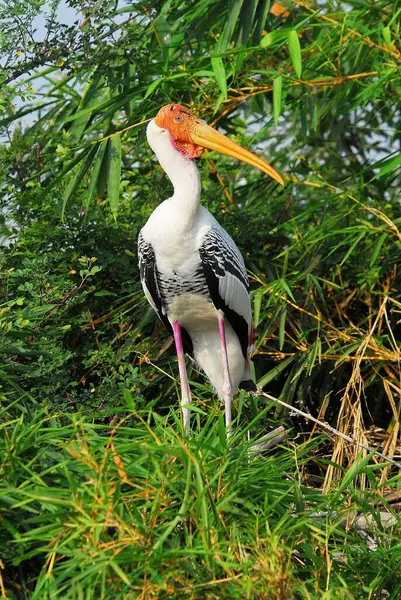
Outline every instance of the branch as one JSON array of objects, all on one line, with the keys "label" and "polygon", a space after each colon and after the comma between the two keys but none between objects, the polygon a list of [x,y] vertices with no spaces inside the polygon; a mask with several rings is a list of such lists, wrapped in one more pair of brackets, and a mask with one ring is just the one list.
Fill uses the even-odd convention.
[{"label": "branch", "polygon": [[328,424],[297,408],[269,394],[264,392],[260,389],[256,392],[251,392],[255,397],[262,396],[292,411],[317,424],[324,429],[337,436],[359,447],[364,449],[370,453],[378,456],[387,462],[394,465],[399,469],[401,469],[401,463],[364,444],[357,441],[353,438],[341,432]]}]

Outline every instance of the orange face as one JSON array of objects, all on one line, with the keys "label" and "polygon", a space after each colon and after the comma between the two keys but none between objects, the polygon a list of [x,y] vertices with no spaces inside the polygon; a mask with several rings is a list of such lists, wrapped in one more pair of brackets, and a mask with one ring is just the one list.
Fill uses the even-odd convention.
[{"label": "orange face", "polygon": [[191,159],[198,158],[204,150],[204,147],[196,144],[192,141],[190,135],[196,125],[201,123],[200,119],[195,118],[189,110],[182,106],[177,104],[170,104],[163,107],[160,110],[154,120],[158,126],[169,131],[178,150]]},{"label": "orange face", "polygon": [[284,181],[277,171],[265,161],[252,153],[195,117],[192,114],[189,110],[182,106],[177,104],[170,104],[163,107],[154,119],[156,125],[169,131],[173,142],[178,150],[186,156],[191,159],[199,157],[205,148],[219,152],[238,159],[251,165],[267,174],[283,186]]}]

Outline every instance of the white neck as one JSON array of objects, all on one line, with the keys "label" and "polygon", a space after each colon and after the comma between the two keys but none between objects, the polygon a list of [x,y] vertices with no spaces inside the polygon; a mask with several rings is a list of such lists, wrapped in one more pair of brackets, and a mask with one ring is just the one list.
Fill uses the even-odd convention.
[{"label": "white neck", "polygon": [[201,188],[200,176],[194,161],[187,158],[174,146],[171,136],[168,130],[160,128],[152,119],[147,128],[147,137],[149,144],[156,155],[160,164],[172,183],[174,190],[174,195],[167,201],[174,205],[175,209],[181,213],[183,220],[189,221],[193,219],[199,207],[199,203]]}]

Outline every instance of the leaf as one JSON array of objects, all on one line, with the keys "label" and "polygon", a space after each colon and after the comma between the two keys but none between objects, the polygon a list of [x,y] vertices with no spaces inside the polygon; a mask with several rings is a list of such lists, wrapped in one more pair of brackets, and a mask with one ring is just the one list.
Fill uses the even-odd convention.
[{"label": "leaf", "polygon": [[301,78],[302,72],[302,64],[301,49],[298,35],[297,31],[293,29],[289,31],[288,38],[288,43],[290,54],[291,60],[295,71],[298,78]]},{"label": "leaf", "polygon": [[260,41],[260,45],[262,48],[275,47],[284,44],[288,39],[291,29],[287,27],[281,29],[277,29],[267,33]]},{"label": "leaf", "polygon": [[117,219],[121,170],[121,134],[111,137],[109,141],[110,143],[108,150],[108,178],[107,182],[108,196],[111,210],[115,220]]},{"label": "leaf", "polygon": [[268,33],[261,39],[260,44],[261,48],[266,48],[270,46],[272,44],[273,40],[272,33]]},{"label": "leaf", "polygon": [[256,328],[258,325],[260,321],[260,315],[261,303],[263,296],[264,296],[263,291],[259,291],[255,293],[254,298],[254,308],[253,312],[254,318],[254,327]]},{"label": "leaf", "polygon": [[227,88],[226,73],[223,61],[221,57],[212,57],[211,62],[216,81],[225,99],[227,98]]},{"label": "leaf", "polygon": [[273,84],[273,114],[275,125],[277,126],[279,118],[281,111],[281,107],[282,85],[282,76],[280,75],[274,79]]},{"label": "leaf", "polygon": [[146,91],[145,96],[144,94],[144,99],[148,98],[164,79],[163,77],[158,77],[158,78],[151,82]]},{"label": "leaf", "polygon": [[94,196],[96,189],[100,172],[102,166],[105,153],[108,143],[107,139],[104,141],[100,142],[97,152],[92,172],[85,205],[85,209],[88,210],[89,204]]},{"label": "leaf", "polygon": [[391,172],[397,167],[401,164],[401,153],[396,156],[384,162],[382,167],[379,172],[377,176],[380,177],[387,174]]},{"label": "leaf", "polygon": [[95,155],[98,147],[94,145],[89,152],[76,173],[74,177],[72,177],[66,188],[62,197],[61,219],[64,220],[66,206],[68,202],[74,194],[88,169]]},{"label": "leaf", "polygon": [[392,50],[392,46],[390,28],[387,26],[383,26],[382,29],[382,35],[388,49],[390,51]]},{"label": "leaf", "polygon": [[283,360],[278,363],[277,366],[269,370],[267,374],[262,377],[257,383],[258,387],[262,388],[279,375],[287,368],[295,358],[295,356],[290,356]]},{"label": "leaf", "polygon": [[[96,98],[96,94],[98,91],[98,85],[101,78],[100,74],[95,74],[95,75],[84,93],[77,108],[76,112],[80,111],[86,107],[94,106],[94,102]],[[79,141],[91,116],[90,112],[82,116],[73,122],[70,131],[71,140],[74,144]]]},{"label": "leaf", "polygon": [[[254,21],[256,10],[258,4],[258,0],[247,0],[242,7],[240,18],[240,33],[238,46],[246,48],[248,44],[248,40]],[[236,72],[240,69],[246,56],[246,51],[238,55],[236,60],[235,71]]]},{"label": "leaf", "polygon": [[126,585],[131,586],[131,583],[129,579],[125,573],[118,564],[118,563],[113,560],[110,560],[109,563],[115,572]]},{"label": "leaf", "polygon": [[340,495],[353,481],[358,475],[360,475],[369,462],[372,455],[370,454],[363,458],[362,452],[359,452],[357,456],[354,461],[348,469],[344,475],[341,481],[338,489],[336,495]]},{"label": "leaf", "polygon": [[253,38],[254,43],[258,43],[262,34],[262,31],[265,29],[270,7],[270,0],[259,0],[256,13],[256,23]]},{"label": "leaf", "polygon": [[388,234],[387,233],[383,233],[379,238],[374,248],[369,265],[369,266],[373,266],[376,261],[378,255],[384,242],[388,236]]},{"label": "leaf", "polygon": [[347,261],[359,243],[365,236],[365,232],[361,232],[358,236],[352,243],[350,247],[348,249],[344,257],[340,263],[341,266]]},{"label": "leaf", "polygon": [[285,332],[285,328],[287,312],[287,306],[285,306],[282,312],[281,312],[279,324],[279,347],[280,351],[282,351],[284,344]]},{"label": "leaf", "polygon": [[218,51],[225,50],[228,44],[230,43],[232,36],[239,14],[241,8],[244,0],[232,0],[230,6],[228,10],[227,19],[217,45],[216,50],[218,49]]}]

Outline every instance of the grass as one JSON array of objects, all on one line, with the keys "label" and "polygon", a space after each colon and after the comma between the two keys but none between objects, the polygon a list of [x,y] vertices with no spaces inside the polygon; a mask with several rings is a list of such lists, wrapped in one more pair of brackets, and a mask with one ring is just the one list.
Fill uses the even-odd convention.
[{"label": "grass", "polygon": [[[400,522],[390,506],[384,508],[376,501],[383,490],[378,483],[383,466],[359,456],[335,488],[325,495],[318,489],[328,462],[322,456],[323,438],[291,440],[261,457],[249,458],[249,442],[240,407],[240,422],[229,449],[225,438],[222,415],[196,413],[193,436],[188,440],[182,438],[179,410],[173,409],[163,416],[153,412],[110,412],[111,425],[102,424],[106,414],[49,414],[47,409],[24,400],[2,409],[1,466],[2,542],[3,567],[0,585],[2,598],[42,600],[57,598],[69,599],[176,598],[323,599],[340,598],[399,598],[401,593],[401,565]],[[396,522],[386,529],[379,518],[382,510],[392,512]],[[370,522],[368,534],[355,527],[356,515],[363,515]],[[248,427],[260,435],[260,422],[270,407],[264,408]],[[370,490],[361,491],[358,481],[361,474],[369,479]],[[399,478],[390,476],[385,489],[396,488]]]}]

